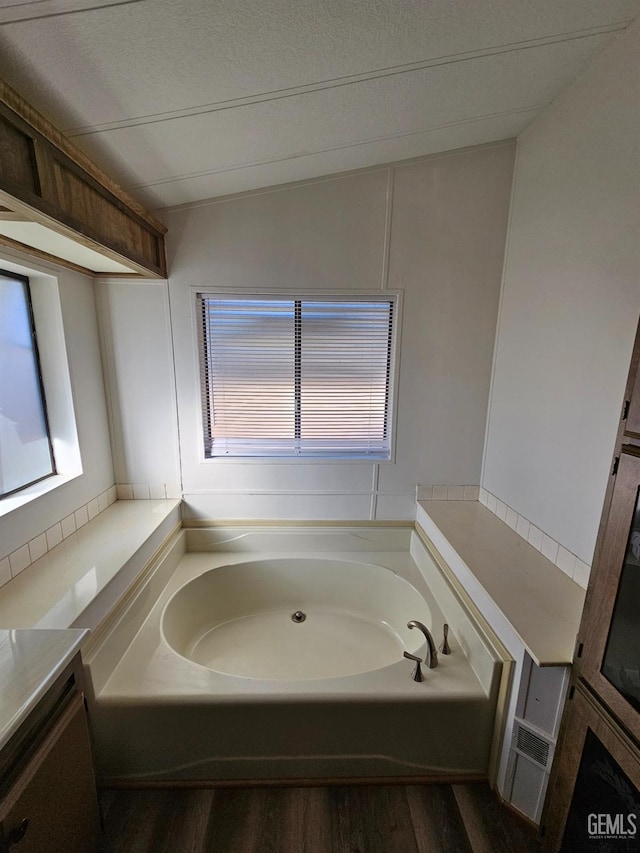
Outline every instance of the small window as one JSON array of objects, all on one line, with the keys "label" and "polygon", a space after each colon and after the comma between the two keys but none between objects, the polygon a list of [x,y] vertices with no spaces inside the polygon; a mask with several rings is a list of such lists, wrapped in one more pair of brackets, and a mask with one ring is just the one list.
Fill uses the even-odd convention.
[{"label": "small window", "polygon": [[393,343],[395,297],[350,297],[345,299],[218,296],[200,294],[201,338],[200,342],[205,448],[205,457],[232,457],[389,459],[391,454],[391,420]]},{"label": "small window", "polygon": [[4,497],[56,473],[49,434],[30,297],[28,279],[0,270],[0,496]]}]

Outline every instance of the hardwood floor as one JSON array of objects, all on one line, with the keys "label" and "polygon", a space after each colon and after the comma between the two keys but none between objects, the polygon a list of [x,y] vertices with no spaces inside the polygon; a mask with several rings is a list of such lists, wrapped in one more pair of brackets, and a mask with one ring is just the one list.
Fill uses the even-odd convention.
[{"label": "hardwood floor", "polygon": [[501,805],[485,783],[457,785],[448,784],[376,786],[227,788],[206,789],[102,790],[101,801],[104,822],[103,853],[280,853],[504,853],[533,853],[542,849],[523,822]]}]

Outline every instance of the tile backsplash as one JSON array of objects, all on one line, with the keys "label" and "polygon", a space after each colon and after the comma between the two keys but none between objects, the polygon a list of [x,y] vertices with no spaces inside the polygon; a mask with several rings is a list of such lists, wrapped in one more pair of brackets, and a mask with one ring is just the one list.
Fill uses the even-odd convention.
[{"label": "tile backsplash", "polygon": [[0,587],[6,583],[46,553],[98,515],[117,500],[116,486],[112,486],[85,504],[68,514],[53,525],[40,533],[19,548],[6,555],[0,556]]},{"label": "tile backsplash", "polygon": [[494,495],[483,488],[479,488],[479,501],[553,563],[582,587],[587,588],[591,567],[523,516],[518,513]]},{"label": "tile backsplash", "polygon": [[416,500],[478,500],[499,518],[507,524],[518,534],[583,588],[587,588],[591,567],[512,508],[482,487],[469,485],[439,485],[427,486],[417,485],[416,490]]},{"label": "tile backsplash", "polygon": [[480,487],[477,485],[436,485],[428,486],[418,485],[416,488],[416,500],[456,500],[475,501],[479,500],[479,495]]},{"label": "tile backsplash", "polygon": [[181,497],[179,486],[168,484],[150,484],[122,484],[114,485],[34,537],[17,549],[8,554],[0,556],[0,587],[9,581],[46,553],[97,516],[117,500],[147,500]]},{"label": "tile backsplash", "polygon": [[141,500],[173,498],[178,499],[182,497],[181,489],[179,485],[166,483],[121,483],[116,486],[118,500]]}]

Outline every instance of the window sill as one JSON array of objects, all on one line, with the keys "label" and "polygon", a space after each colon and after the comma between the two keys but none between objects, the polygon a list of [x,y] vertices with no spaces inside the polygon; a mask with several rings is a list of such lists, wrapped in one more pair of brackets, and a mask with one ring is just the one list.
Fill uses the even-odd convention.
[{"label": "window sill", "polygon": [[49,477],[23,489],[16,493],[0,499],[0,518],[24,506],[42,496],[77,478],[83,472],[79,471],[77,473],[67,474],[57,474]]},{"label": "window sill", "polygon": [[377,464],[395,463],[395,457],[377,457],[372,454],[368,457],[362,456],[295,456],[285,457],[233,456],[218,456],[200,459],[198,463],[204,465],[233,464],[246,464],[250,465],[257,464],[263,465],[300,464]]}]

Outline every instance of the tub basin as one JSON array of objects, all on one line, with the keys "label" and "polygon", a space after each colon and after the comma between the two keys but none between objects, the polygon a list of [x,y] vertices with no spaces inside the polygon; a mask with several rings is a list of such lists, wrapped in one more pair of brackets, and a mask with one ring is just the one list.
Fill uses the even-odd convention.
[{"label": "tub basin", "polygon": [[416,619],[431,627],[431,615],[423,596],[408,582],[383,566],[340,560],[303,558],[283,558],[275,560],[257,560],[215,568],[184,584],[167,603],[161,619],[163,637],[174,652],[213,671],[248,678],[299,680],[344,677],[387,667],[401,660],[405,650],[418,655],[425,647],[422,633],[406,628],[409,620]]}]

